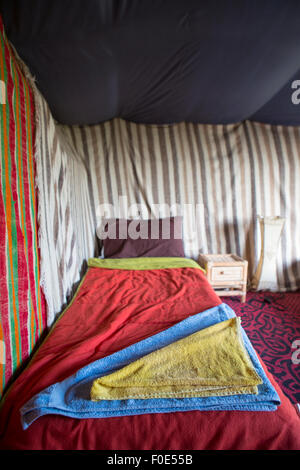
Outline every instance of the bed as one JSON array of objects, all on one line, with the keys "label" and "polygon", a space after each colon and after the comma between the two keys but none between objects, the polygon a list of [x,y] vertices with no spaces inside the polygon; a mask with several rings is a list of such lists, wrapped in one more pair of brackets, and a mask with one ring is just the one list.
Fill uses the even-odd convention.
[{"label": "bed", "polygon": [[75,417],[66,413],[44,412],[32,419],[24,426],[26,405],[35,397],[35,407],[41,394],[56,384],[61,384],[88,366],[148,341],[153,337],[158,338],[185,322],[190,322],[203,315],[222,307],[222,302],[208,283],[198,264],[189,259],[181,258],[148,257],[125,259],[89,259],[88,269],[71,302],[60,317],[25,369],[16,379],[2,400],[0,422],[0,449],[21,450],[233,450],[300,450],[300,420],[294,408],[260,360],[261,365],[280,402],[269,411],[232,409],[173,410],[127,414],[123,416],[101,417]]}]

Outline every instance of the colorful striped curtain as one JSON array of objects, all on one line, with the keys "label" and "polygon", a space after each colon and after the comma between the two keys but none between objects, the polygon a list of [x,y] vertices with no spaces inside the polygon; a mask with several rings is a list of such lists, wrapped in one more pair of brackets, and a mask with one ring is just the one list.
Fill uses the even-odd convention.
[{"label": "colorful striped curtain", "polygon": [[0,395],[15,371],[29,356],[46,326],[46,309],[39,285],[40,278],[37,227],[37,208],[35,190],[34,146],[35,128],[33,94],[22,70],[22,65],[14,53],[5,35],[2,21],[0,16],[0,78],[4,92],[1,96],[0,111],[0,281],[0,378]]}]

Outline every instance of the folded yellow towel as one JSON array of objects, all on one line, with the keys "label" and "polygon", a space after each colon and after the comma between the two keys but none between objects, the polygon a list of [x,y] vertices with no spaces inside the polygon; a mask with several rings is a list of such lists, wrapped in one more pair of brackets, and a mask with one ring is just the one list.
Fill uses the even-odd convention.
[{"label": "folded yellow towel", "polygon": [[119,370],[95,380],[91,388],[91,397],[92,401],[106,400],[164,398],[174,398],[220,396],[250,393],[253,394],[257,393],[257,385],[263,383],[254,368],[243,343],[239,318],[236,317],[211,326],[149,354]]}]

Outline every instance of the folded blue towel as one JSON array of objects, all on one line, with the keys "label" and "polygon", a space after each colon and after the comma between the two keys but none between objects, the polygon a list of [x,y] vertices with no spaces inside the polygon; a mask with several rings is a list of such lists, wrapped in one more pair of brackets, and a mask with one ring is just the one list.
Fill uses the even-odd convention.
[{"label": "folded blue towel", "polygon": [[24,429],[41,416],[49,414],[58,414],[80,419],[87,418],[99,418],[143,414],[198,410],[234,410],[257,411],[274,411],[280,403],[279,397],[266,375],[244,330],[241,328],[244,343],[255,369],[263,382],[258,388],[258,395],[250,394],[226,396],[187,398],[133,399],[125,400],[106,400],[94,402],[90,400],[90,391],[92,384],[95,379],[119,369],[136,360],[158,349],[168,345],[200,330],[229,319],[235,317],[234,311],[226,304],[221,305],[192,316],[161,332],[102,359],[93,362],[63,381],[50,386],[30,399],[20,410],[22,425]]}]

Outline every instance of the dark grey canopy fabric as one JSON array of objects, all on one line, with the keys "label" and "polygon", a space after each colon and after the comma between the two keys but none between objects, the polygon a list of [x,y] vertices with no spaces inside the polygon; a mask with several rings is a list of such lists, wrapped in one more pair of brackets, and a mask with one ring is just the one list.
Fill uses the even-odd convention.
[{"label": "dark grey canopy fabric", "polygon": [[183,121],[199,123],[232,123],[247,119],[275,124],[300,125],[300,104],[291,98],[296,96],[296,80],[300,80],[300,0],[84,0],[0,0],[1,12],[8,37],[37,80],[37,84],[49,104],[54,117],[63,124],[94,124],[118,117],[140,123],[171,123]]}]

